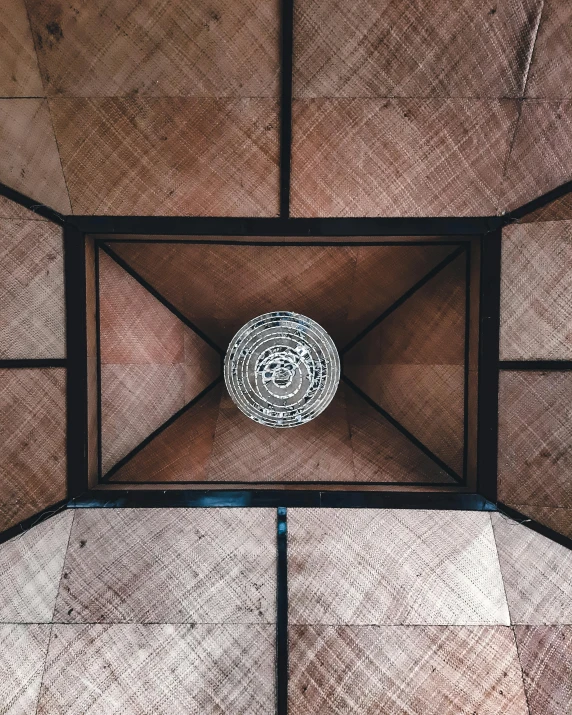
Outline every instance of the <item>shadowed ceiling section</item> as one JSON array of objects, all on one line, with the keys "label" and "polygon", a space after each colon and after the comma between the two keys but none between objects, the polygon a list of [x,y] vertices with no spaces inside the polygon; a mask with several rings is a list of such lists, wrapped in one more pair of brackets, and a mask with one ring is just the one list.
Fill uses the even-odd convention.
[{"label": "shadowed ceiling section", "polygon": [[345,374],[378,405],[398,421],[459,475],[463,473],[465,356],[466,272],[467,254],[464,252],[448,263],[385,318],[346,353],[344,362]]},{"label": "shadowed ceiling section", "polygon": [[[464,386],[465,294],[465,256],[458,244],[345,245],[233,245],[160,241],[144,242],[111,242],[106,249],[208,338],[224,349],[235,332],[252,317],[273,310],[292,310],[312,317],[331,333],[340,350],[386,314],[384,339],[404,368],[401,383],[390,369],[376,370],[374,363],[362,365],[374,395],[388,390],[387,382],[394,381],[404,393],[407,381],[416,378],[414,393],[405,395],[410,405],[402,414],[413,423],[412,406],[418,398],[445,433],[442,439],[462,461],[431,459],[431,450],[419,442],[428,432],[425,422],[418,441],[346,385],[341,384],[333,402],[315,421],[293,429],[273,430],[252,421],[240,412],[223,387],[209,391],[134,453],[110,477],[113,482],[316,482],[454,484],[462,470]],[[414,323],[422,332],[417,341],[404,337],[402,321]],[[129,335],[127,326],[121,325],[111,344],[122,353],[121,334]],[[402,307],[392,312],[392,306],[413,292]],[[416,319],[417,302],[429,303]],[[460,408],[460,431],[453,417]],[[437,416],[446,406],[448,419]],[[442,280],[429,280],[435,272]],[[406,371],[418,368],[413,376]]]},{"label": "shadowed ceiling section", "polygon": [[99,252],[100,351],[101,369],[101,424],[102,470],[104,474],[120,460],[124,458],[141,442],[210,385],[220,374],[220,356],[194,332],[104,252]]}]

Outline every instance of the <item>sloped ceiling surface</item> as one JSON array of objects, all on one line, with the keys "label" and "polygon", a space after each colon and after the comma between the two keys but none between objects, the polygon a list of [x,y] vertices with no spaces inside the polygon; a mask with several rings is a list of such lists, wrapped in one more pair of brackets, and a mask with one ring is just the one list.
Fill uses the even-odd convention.
[{"label": "sloped ceiling surface", "polygon": [[[498,0],[466,0],[453,6],[446,0],[410,4],[404,0],[298,1],[295,5],[293,45],[292,216],[396,216],[492,215],[513,209],[572,178],[572,9],[566,0]],[[0,181],[61,212],[79,214],[277,216],[279,199],[280,9],[277,0],[155,3],[150,0],[130,0],[59,3],[55,0],[5,0],[2,5],[0,64]]]}]

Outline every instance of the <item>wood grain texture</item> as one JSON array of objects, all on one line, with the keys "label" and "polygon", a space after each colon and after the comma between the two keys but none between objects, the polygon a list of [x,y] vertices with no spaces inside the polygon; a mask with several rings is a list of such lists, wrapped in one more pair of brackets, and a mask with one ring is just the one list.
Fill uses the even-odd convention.
[{"label": "wood grain texture", "polygon": [[33,41],[24,0],[0,0],[0,36],[2,40],[0,47],[0,97],[39,97],[44,96],[42,81],[40,75]]},{"label": "wood grain texture", "polygon": [[460,475],[463,470],[464,419],[465,271],[465,256],[461,255],[419,289],[345,354],[344,373],[363,391]]},{"label": "wood grain texture", "polygon": [[509,624],[509,617],[489,515],[484,513],[410,510],[338,509],[289,509],[288,518],[289,601],[289,622],[293,625],[431,625]]},{"label": "wood grain texture", "polygon": [[49,100],[74,214],[139,215],[276,216],[278,211],[278,120],[276,100],[267,99],[157,98],[132,97],[128,98],[61,98]]},{"label": "wood grain texture", "polygon": [[96,622],[163,623],[234,623],[253,624],[272,623],[275,619],[276,558],[275,545],[275,511],[271,509],[185,509],[85,509],[76,512],[53,620],[68,623]]},{"label": "wood grain texture", "polygon": [[570,575],[572,568],[572,551],[537,533],[499,513],[491,515],[500,564],[512,623],[533,625],[568,624],[572,623],[572,582]]},{"label": "wood grain texture", "polygon": [[72,511],[65,511],[38,524],[1,545],[0,550],[0,623],[50,623],[52,619],[66,552],[73,516]]},{"label": "wood grain texture", "polygon": [[274,627],[267,625],[172,625],[110,624],[63,625],[54,625],[37,713],[47,715],[57,712],[81,715],[87,712],[97,715],[117,715],[128,712],[147,713],[248,713],[254,715],[266,715],[274,710]]},{"label": "wood grain texture", "polygon": [[48,222],[0,218],[0,359],[37,358],[64,358],[66,354],[65,337],[65,310],[62,231],[60,227]]},{"label": "wood grain texture", "polygon": [[562,101],[526,100],[521,103],[521,112],[509,158],[507,162],[499,206],[502,211],[509,211],[519,207],[572,179],[572,102],[568,100]]},{"label": "wood grain texture", "polygon": [[244,246],[126,243],[111,243],[114,251],[195,324],[224,348],[239,328],[251,318],[271,310],[291,310],[312,317],[327,330],[340,347],[350,340],[455,248],[450,246],[358,246],[354,247],[264,246]]},{"label": "wood grain texture", "polygon": [[488,215],[497,213],[503,171],[517,118],[517,103],[510,100],[426,99],[313,99],[293,101],[292,184],[292,215],[296,217],[347,216],[455,216]]},{"label": "wood grain texture", "polygon": [[503,231],[501,285],[500,358],[506,360],[572,360],[572,305],[569,297],[572,286],[572,221],[553,221],[509,226]]},{"label": "wood grain texture", "polygon": [[542,6],[541,0],[501,0],[495,4],[482,0],[463,0],[455,4],[454,12],[447,0],[417,3],[398,0],[359,0],[355,3],[303,0],[295,4],[294,52],[294,96],[299,97],[460,97],[489,98],[521,97],[524,90],[526,74]]},{"label": "wood grain texture", "polygon": [[100,322],[100,334],[102,377],[101,389],[102,409],[102,465],[104,473],[165,421],[207,387],[220,373],[220,359],[217,353],[107,254],[101,251],[99,256]]},{"label": "wood grain texture", "polygon": [[572,710],[572,626],[516,626],[515,631],[530,715],[565,715]]},{"label": "wood grain texture", "polygon": [[184,413],[172,424],[157,436],[112,476],[112,482],[176,482],[205,481],[207,477],[207,469],[213,445],[219,409],[222,386],[212,390]]},{"label": "wood grain texture", "polygon": [[352,453],[344,390],[340,387],[332,402],[321,415],[307,424],[291,429],[270,429],[246,417],[234,404],[226,391],[222,396],[211,457],[207,472],[208,481],[253,482],[317,482],[321,481],[348,482],[354,481]]},{"label": "wood grain texture", "polygon": [[566,0],[545,0],[543,4],[542,16],[534,48],[534,52],[526,86],[526,97],[549,99],[572,99],[572,8]]},{"label": "wood grain texture", "polygon": [[4,713],[35,713],[41,684],[44,666],[50,636],[51,626],[44,624],[2,624],[0,628],[0,670],[2,677],[0,684],[0,701]]},{"label": "wood grain texture", "polygon": [[457,715],[461,713],[502,713],[508,715],[528,715],[514,635],[509,628],[497,626],[464,627],[424,626],[359,627],[351,626],[295,626],[290,628],[290,667],[289,712],[295,715],[305,715],[310,712],[319,715],[360,715],[411,713],[433,715]]},{"label": "wood grain texture", "polygon": [[192,3],[177,0],[167,3],[157,3],[150,0],[120,0],[110,3],[100,0],[73,5],[41,0],[29,0],[28,5],[36,42],[42,76],[49,96],[106,97],[137,95],[167,97],[179,96],[278,97],[279,51],[279,5],[277,0],[197,0]]},{"label": "wood grain texture", "polygon": [[43,509],[64,499],[67,493],[66,454],[66,371],[62,368],[49,369],[0,369],[0,441],[2,445],[0,456],[0,530],[4,530]]},{"label": "wood grain texture", "polygon": [[353,462],[356,482],[433,483],[455,483],[453,479],[403,435],[361,397],[351,389],[345,390],[353,454]]},{"label": "wood grain texture", "polygon": [[63,214],[71,214],[71,206],[65,182],[47,101],[42,99],[3,99],[0,103],[0,182]]},{"label": "wood grain texture", "polygon": [[568,509],[572,509],[572,424],[570,418],[570,406],[572,399],[572,372],[512,372],[502,371],[500,377],[499,406],[499,424],[498,499],[504,503]]}]

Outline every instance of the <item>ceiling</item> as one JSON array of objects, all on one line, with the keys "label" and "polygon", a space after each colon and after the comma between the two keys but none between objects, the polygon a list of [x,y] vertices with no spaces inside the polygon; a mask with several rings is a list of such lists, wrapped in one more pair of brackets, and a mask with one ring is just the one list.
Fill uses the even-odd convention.
[{"label": "ceiling", "polygon": [[[294,4],[291,153],[291,216],[454,216],[499,214],[515,208],[572,178],[572,6],[565,0],[464,0],[453,7],[448,0],[356,0],[297,0]],[[4,39],[0,52],[0,181],[63,214],[278,216],[280,169],[280,9],[278,0],[205,0],[159,3],[149,0],[71,0],[12,0],[3,11],[0,32]]]}]

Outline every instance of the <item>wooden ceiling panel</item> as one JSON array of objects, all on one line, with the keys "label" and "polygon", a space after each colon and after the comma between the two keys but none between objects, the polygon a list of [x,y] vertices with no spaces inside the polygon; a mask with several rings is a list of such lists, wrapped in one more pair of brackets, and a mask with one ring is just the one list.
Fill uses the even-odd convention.
[{"label": "wooden ceiling panel", "polygon": [[2,40],[0,44],[0,97],[40,97],[44,95],[43,85],[41,80],[33,41],[24,0],[0,0],[0,36]]},{"label": "wooden ceiling panel", "polygon": [[548,101],[524,100],[521,104],[521,112],[506,169],[500,205],[501,210],[509,211],[519,207],[572,179],[572,101]]},{"label": "wooden ceiling panel", "polygon": [[40,99],[1,99],[0,104],[0,182],[64,214],[72,213],[47,101]]},{"label": "wooden ceiling panel", "polygon": [[572,99],[572,6],[568,0],[544,0],[541,20],[534,47],[534,51],[526,85],[526,97],[539,98],[555,100],[566,99]]},{"label": "wooden ceiling panel", "polygon": [[100,251],[99,260],[101,390],[102,465],[104,473],[212,382],[220,374],[220,360],[218,354],[198,336],[194,333],[109,256]]},{"label": "wooden ceiling panel", "polygon": [[463,216],[496,214],[503,172],[518,113],[516,100],[416,99],[315,99],[294,101],[293,108],[292,181],[292,215],[297,217],[346,216]]},{"label": "wooden ceiling panel", "polygon": [[182,482],[205,481],[207,476],[207,467],[213,445],[221,395],[223,387],[219,386],[214,388],[159,434],[112,476],[111,481],[116,482]]},{"label": "wooden ceiling panel", "polygon": [[572,401],[572,373],[568,372],[502,371],[500,377],[499,408],[499,458],[498,462],[499,480],[498,489],[499,501],[509,505],[527,505],[567,509],[572,509],[572,424],[570,420],[570,405]]},{"label": "wooden ceiling panel", "polygon": [[356,482],[430,483],[455,483],[454,479],[445,472],[405,436],[403,435],[361,397],[351,389],[346,389],[346,399],[350,429]]},{"label": "wooden ceiling panel", "polygon": [[466,285],[465,279],[466,257],[462,254],[450,263],[381,322],[346,354],[344,362],[345,374],[364,392],[434,453],[460,475],[463,473],[465,376],[464,371],[465,337]]},{"label": "wooden ceiling panel", "polygon": [[570,299],[572,288],[572,221],[559,221],[508,226],[503,232],[502,250],[500,338],[500,358],[506,360],[572,360],[572,305]]},{"label": "wooden ceiling panel", "polygon": [[66,371],[62,368],[49,369],[0,369],[0,432],[2,436],[2,449],[0,453],[0,532],[66,498],[67,491],[66,452]]},{"label": "wooden ceiling panel", "polygon": [[334,399],[324,412],[311,422],[292,429],[271,429],[248,418],[236,407],[225,390],[222,397],[212,453],[207,472],[207,480],[215,482],[282,482],[351,482],[355,480],[352,457],[352,450],[344,390],[341,385]]},{"label": "wooden ceiling panel", "polygon": [[491,3],[487,0],[463,0],[452,7],[449,0],[433,0],[429,2],[404,2],[400,0],[360,0],[350,3],[339,0],[303,0],[295,3],[294,49],[294,93],[296,97],[464,97],[487,98],[519,97],[523,93],[528,65],[542,6],[542,0],[526,0],[517,3],[507,0]]},{"label": "wooden ceiling panel", "polygon": [[153,98],[127,98],[77,99],[52,99],[50,103],[63,166],[75,214],[137,215],[274,216],[278,214],[278,123],[277,102],[270,99]]},{"label": "wooden ceiling panel", "polygon": [[452,251],[456,246],[293,246],[233,246],[127,242],[110,244],[111,248],[140,275],[213,340],[225,348],[231,338],[242,325],[255,316],[273,310],[291,310],[312,317],[329,332],[340,347],[350,340]]},{"label": "wooden ceiling panel", "polygon": [[49,96],[102,97],[131,96],[278,97],[279,55],[279,4],[277,0],[172,0],[166,4],[149,0],[92,0],[86,3],[66,4],[50,0],[27,0],[35,37],[42,76]]},{"label": "wooden ceiling panel", "polygon": [[66,354],[65,337],[65,309],[62,229],[50,222],[12,219],[0,219],[0,359],[33,359],[64,358]]}]

